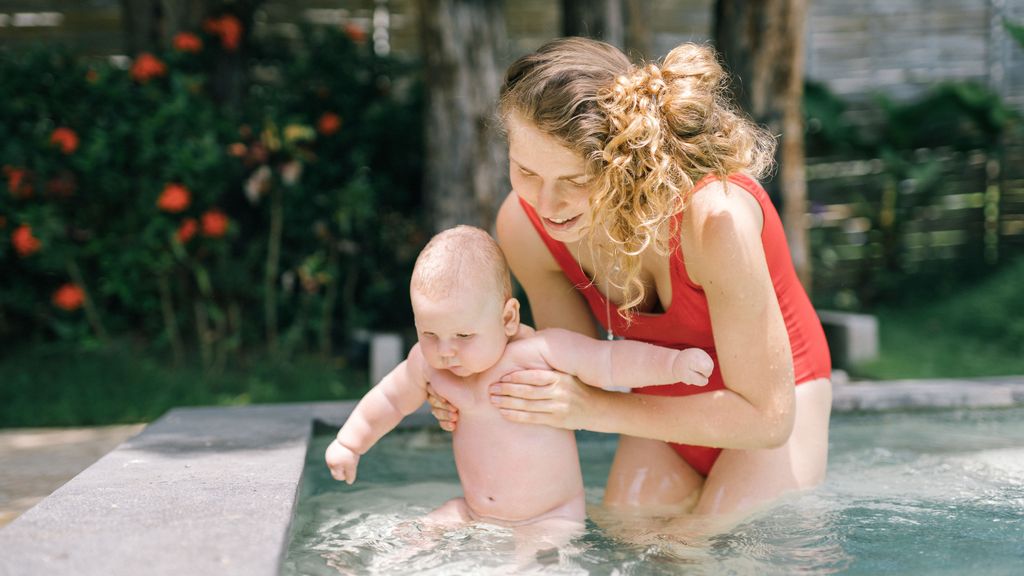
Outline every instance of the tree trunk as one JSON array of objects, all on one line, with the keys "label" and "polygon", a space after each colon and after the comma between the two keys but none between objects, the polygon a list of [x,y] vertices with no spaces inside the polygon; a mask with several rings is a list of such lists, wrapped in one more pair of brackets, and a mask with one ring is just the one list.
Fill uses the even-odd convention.
[{"label": "tree trunk", "polygon": [[564,36],[578,36],[592,38],[604,41],[620,48],[624,47],[625,33],[622,0],[562,0],[562,32]]},{"label": "tree trunk", "polygon": [[427,101],[425,124],[425,179],[424,192],[434,228],[440,230],[459,224],[469,224],[491,229],[501,202],[509,190],[505,146],[498,132],[494,117],[502,76],[498,58],[505,45],[506,37],[502,4],[499,0],[420,0],[422,52],[424,60]]},{"label": "tree trunk", "polygon": [[649,0],[623,0],[625,13],[624,47],[627,55],[635,61],[648,60],[653,60],[661,55],[656,54],[651,26],[651,13]]},{"label": "tree trunk", "polygon": [[230,2],[222,2],[215,0],[121,0],[125,54],[133,57],[140,52],[160,52],[172,49],[173,41],[176,34],[181,31],[200,32],[204,19],[222,14],[213,10],[228,8],[230,13],[238,18],[242,26],[242,42],[237,50],[214,50],[208,56],[213,62],[208,80],[215,99],[229,109],[238,109],[248,81],[244,64],[245,39],[250,34],[255,12],[263,0],[237,0]]},{"label": "tree trunk", "polygon": [[781,136],[776,158],[779,166],[776,176],[764,184],[777,203],[781,200],[781,213],[791,254],[798,274],[805,288],[810,291],[811,267],[805,217],[807,200],[802,103],[803,89],[806,0],[766,0],[755,2],[736,0],[717,0],[715,10],[715,43],[732,75],[734,93],[740,106],[758,122],[767,126],[772,133]]}]

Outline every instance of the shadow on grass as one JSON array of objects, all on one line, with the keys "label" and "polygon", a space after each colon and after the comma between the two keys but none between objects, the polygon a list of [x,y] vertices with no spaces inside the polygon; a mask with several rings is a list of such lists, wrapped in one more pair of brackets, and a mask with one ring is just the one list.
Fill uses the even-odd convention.
[{"label": "shadow on grass", "polygon": [[253,362],[250,366],[232,368],[218,374],[205,372],[194,365],[174,367],[162,360],[123,346],[88,350],[65,344],[46,344],[26,347],[8,352],[0,359],[0,427],[71,426],[148,422],[174,407],[336,400],[358,398],[368,389],[365,371],[334,365],[319,359],[301,359],[285,363]]}]

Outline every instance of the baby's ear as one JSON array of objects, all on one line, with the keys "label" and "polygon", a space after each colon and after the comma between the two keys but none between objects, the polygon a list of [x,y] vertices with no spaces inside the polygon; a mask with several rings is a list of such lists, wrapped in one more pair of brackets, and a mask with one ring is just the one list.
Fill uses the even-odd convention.
[{"label": "baby's ear", "polygon": [[520,323],[520,302],[515,298],[509,298],[504,305],[502,318],[505,330],[506,336],[510,337],[514,335],[518,332]]}]

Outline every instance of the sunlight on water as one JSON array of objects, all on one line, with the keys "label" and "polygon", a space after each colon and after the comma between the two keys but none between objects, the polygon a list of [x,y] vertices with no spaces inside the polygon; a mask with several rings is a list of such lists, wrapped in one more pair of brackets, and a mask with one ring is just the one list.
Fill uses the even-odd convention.
[{"label": "sunlight on water", "polygon": [[586,532],[568,545],[524,558],[517,555],[511,530],[483,524],[444,530],[425,526],[418,520],[441,503],[460,494],[447,435],[435,430],[392,433],[362,459],[357,483],[350,487],[332,481],[321,458],[332,434],[317,438],[311,448],[291,545],[281,573],[287,576],[353,574],[583,574],[608,575],[731,574],[958,574],[962,573],[1017,574],[1024,563],[1024,409],[1005,410],[838,415],[833,418],[829,478],[820,488],[790,495],[724,533],[702,537],[686,519],[612,517],[598,506],[615,445],[614,439],[594,434],[579,435],[590,512]]}]

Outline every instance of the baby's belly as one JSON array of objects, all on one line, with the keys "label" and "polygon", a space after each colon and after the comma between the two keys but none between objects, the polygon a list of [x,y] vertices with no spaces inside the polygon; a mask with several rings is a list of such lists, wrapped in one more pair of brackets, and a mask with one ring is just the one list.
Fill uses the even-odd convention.
[{"label": "baby's belly", "polygon": [[582,494],[583,489],[577,449],[574,434],[570,431],[535,425],[514,424],[501,420],[497,423],[489,418],[478,420],[464,417],[460,422],[453,439],[454,454],[466,502],[476,515],[512,522],[518,522],[539,517],[561,506]]}]

